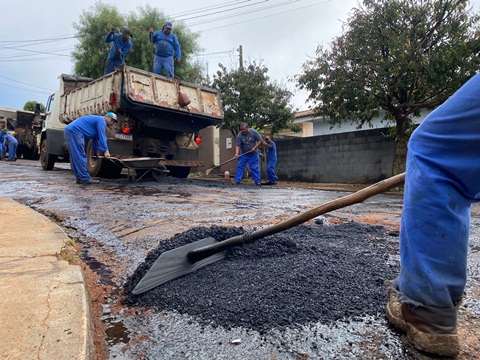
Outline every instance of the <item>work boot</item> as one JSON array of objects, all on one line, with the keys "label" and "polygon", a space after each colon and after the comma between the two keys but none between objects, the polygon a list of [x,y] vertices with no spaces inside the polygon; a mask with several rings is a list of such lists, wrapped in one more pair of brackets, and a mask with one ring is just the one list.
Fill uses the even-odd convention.
[{"label": "work boot", "polygon": [[435,315],[433,318],[437,318],[435,322],[427,321],[419,315],[432,315],[432,308],[423,306],[417,307],[407,304],[401,304],[395,296],[391,294],[386,307],[386,316],[391,325],[398,329],[406,332],[408,340],[419,350],[436,355],[452,357],[457,356],[459,352],[459,342],[456,330],[456,319],[458,311],[458,307],[445,311],[443,316],[438,314],[438,309],[434,309]]},{"label": "work boot", "polygon": [[96,179],[91,179],[86,181],[77,179],[76,182],[78,184],[83,184],[87,185],[92,184],[96,184],[100,183],[100,181]]}]

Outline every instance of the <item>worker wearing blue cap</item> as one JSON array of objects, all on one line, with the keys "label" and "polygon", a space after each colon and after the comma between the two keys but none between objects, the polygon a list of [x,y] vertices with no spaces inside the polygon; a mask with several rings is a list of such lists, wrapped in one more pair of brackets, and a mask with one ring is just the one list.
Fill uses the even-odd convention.
[{"label": "worker wearing blue cap", "polygon": [[79,118],[66,126],[64,133],[68,148],[73,171],[75,175],[77,184],[88,184],[97,183],[100,181],[92,179],[87,169],[87,161],[85,145],[92,138],[94,146],[93,151],[96,152],[99,150],[104,152],[104,157],[108,159],[110,158],[107,142],[106,133],[107,126],[112,126],[117,120],[116,114],[112,112],[108,112],[105,116],[91,115],[87,115]]},{"label": "worker wearing blue cap", "polygon": [[152,26],[149,31],[150,42],[156,45],[154,63],[153,72],[162,75],[162,71],[164,71],[167,78],[174,78],[174,54],[176,59],[177,63],[181,63],[181,51],[177,36],[172,31],[172,22],[167,22],[162,29],[155,32]]}]

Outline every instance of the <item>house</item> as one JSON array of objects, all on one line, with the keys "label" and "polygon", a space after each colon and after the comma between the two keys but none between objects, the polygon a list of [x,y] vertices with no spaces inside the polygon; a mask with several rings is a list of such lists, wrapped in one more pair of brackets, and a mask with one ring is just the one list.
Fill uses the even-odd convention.
[{"label": "house", "polygon": [[[360,129],[356,123],[345,122],[340,125],[332,126],[325,117],[315,116],[313,110],[302,110],[295,113],[293,123],[301,127],[301,131],[296,133],[288,129],[280,132],[276,137],[283,137],[287,138],[292,137],[306,137],[326,135],[351,132],[355,131],[384,128],[390,125],[394,125],[392,121],[387,123],[384,119],[385,111],[381,111],[379,116],[372,120],[371,124],[364,124]],[[425,117],[430,112],[424,111],[421,116],[414,119],[415,124],[421,123]]]}]

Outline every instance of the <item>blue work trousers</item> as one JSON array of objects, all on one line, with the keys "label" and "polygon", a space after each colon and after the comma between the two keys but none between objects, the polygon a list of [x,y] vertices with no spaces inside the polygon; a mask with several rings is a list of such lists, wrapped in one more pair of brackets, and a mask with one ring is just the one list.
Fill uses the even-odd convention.
[{"label": "blue work trousers", "polygon": [[70,160],[74,174],[77,180],[84,181],[89,181],[92,179],[87,169],[87,161],[85,147],[86,140],[83,134],[76,132],[66,128],[65,131],[65,137],[67,144],[70,156]]},{"label": "blue work trousers", "polygon": [[0,143],[0,158],[4,159],[6,156],[6,148],[3,143]]},{"label": "blue work trousers", "polygon": [[8,159],[9,161],[13,161],[15,159],[18,142],[15,140],[16,141],[11,141],[7,143],[8,147]]},{"label": "blue work trousers", "polygon": [[461,298],[466,285],[468,248],[471,204],[479,201],[480,183],[480,75],[476,75],[465,84],[449,99],[442,105],[431,113],[413,133],[409,142],[403,208],[400,237],[401,269],[398,280],[399,301],[416,305],[421,304],[437,308],[453,308]]},{"label": "blue work trousers", "polygon": [[275,159],[268,159],[267,157],[267,161],[266,168],[267,178],[268,182],[275,182],[279,179],[278,178],[275,173],[275,169],[277,162],[277,160]]},{"label": "blue work trousers", "polygon": [[107,59],[105,64],[104,71],[104,75],[114,72],[115,68],[116,67],[120,67],[122,64],[122,60],[111,60]]},{"label": "blue work trousers", "polygon": [[161,75],[162,75],[162,70],[166,71],[165,72],[165,76],[168,78],[174,78],[174,61],[173,56],[164,57],[156,55],[155,54],[154,63],[154,73]]},{"label": "blue work trousers", "polygon": [[237,182],[241,182],[245,169],[247,162],[251,172],[252,178],[255,183],[261,183],[260,173],[259,156],[258,152],[255,152],[251,154],[244,155],[238,158],[237,163],[234,181]]}]

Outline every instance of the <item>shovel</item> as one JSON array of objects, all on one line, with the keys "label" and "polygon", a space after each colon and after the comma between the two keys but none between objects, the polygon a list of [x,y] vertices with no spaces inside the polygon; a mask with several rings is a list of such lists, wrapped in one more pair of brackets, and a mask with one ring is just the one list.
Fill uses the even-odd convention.
[{"label": "shovel", "polygon": [[205,175],[208,176],[211,172],[213,170],[220,167],[237,159],[245,155],[251,153],[249,152],[248,152],[240,154],[236,159],[235,157],[228,160],[218,165],[208,169],[205,171]]},{"label": "shovel", "polygon": [[225,257],[225,250],[231,247],[252,242],[291,228],[323,214],[361,202],[375,195],[382,193],[402,184],[405,178],[405,172],[376,183],[356,192],[328,202],[292,218],[271,226],[224,240],[219,242],[212,238],[206,238],[165,252],[161,254],[146,274],[139,282],[131,293],[140,294],[164,283],[195,271],[210,264],[220,261]]}]

